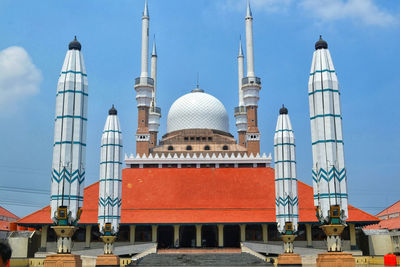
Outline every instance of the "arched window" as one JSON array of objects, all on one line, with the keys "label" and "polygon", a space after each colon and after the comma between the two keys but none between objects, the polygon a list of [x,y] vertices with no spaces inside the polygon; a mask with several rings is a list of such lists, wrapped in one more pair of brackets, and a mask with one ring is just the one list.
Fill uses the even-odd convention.
[{"label": "arched window", "polygon": [[168,146],[168,150],[170,151],[174,150],[173,146]]},{"label": "arched window", "polygon": [[192,146],[188,145],[186,148],[186,150],[192,150]]},{"label": "arched window", "polygon": [[210,146],[206,145],[204,148],[204,150],[210,150]]},{"label": "arched window", "polygon": [[222,149],[224,150],[228,150],[228,146],[226,145],[224,145]]}]

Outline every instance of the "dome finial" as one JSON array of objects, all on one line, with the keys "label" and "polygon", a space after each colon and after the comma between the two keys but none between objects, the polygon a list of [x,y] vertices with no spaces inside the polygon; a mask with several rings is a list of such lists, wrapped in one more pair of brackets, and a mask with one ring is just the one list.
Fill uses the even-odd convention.
[{"label": "dome finial", "polygon": [[113,104],[111,109],[109,111],[109,115],[117,115],[117,111],[114,106],[114,104]]},{"label": "dome finial", "polygon": [[74,37],[74,40],[69,43],[69,50],[76,50],[80,51],[81,49],[81,45],[78,41],[76,37],[76,34]]},{"label": "dome finial", "polygon": [[203,93],[205,91],[199,87],[199,72],[197,72],[197,77],[196,88],[191,91],[194,92],[199,92]]},{"label": "dome finial", "polygon": [[322,39],[322,35],[321,34],[319,39],[315,44],[315,50],[322,49],[327,49],[328,47],[328,45],[326,41]]},{"label": "dome finial", "polygon": [[280,109],[279,114],[282,114],[280,115],[284,114],[288,114],[288,109],[283,105],[285,104],[282,104],[282,108]]}]

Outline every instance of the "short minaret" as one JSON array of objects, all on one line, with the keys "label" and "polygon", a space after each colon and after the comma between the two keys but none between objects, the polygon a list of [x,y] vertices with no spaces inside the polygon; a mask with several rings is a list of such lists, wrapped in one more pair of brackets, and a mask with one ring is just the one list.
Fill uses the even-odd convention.
[{"label": "short minaret", "polygon": [[239,103],[238,107],[235,107],[234,112],[238,134],[238,141],[239,145],[246,146],[246,141],[247,121],[247,117],[246,108],[244,105],[242,86],[242,80],[244,77],[244,57],[243,53],[241,40],[240,39],[239,46],[239,51],[237,59],[238,61],[238,79]]},{"label": "short minaret", "polygon": [[104,254],[113,254],[113,244],[118,234],[121,215],[121,195],[122,173],[122,152],[123,148],[122,143],[122,135],[119,120],[117,116],[117,111],[113,105],[109,112],[104,128],[101,141],[100,168],[99,196],[98,217],[99,228],[104,244]]},{"label": "short minaret", "polygon": [[143,155],[143,154],[148,155],[150,146],[149,119],[149,114],[150,104],[152,100],[153,91],[154,87],[154,80],[148,76],[148,60],[149,30],[149,18],[147,2],[146,0],[142,20],[142,41],[141,64],[141,72],[140,77],[135,79],[135,86],[136,96],[138,111],[138,126],[136,134],[136,154]]},{"label": "short minaret", "polygon": [[154,83],[154,89],[153,91],[149,114],[149,126],[150,138],[150,142],[149,146],[150,150],[156,146],[157,146],[157,137],[159,126],[160,126],[161,110],[156,104],[156,100],[157,80],[157,58],[156,43],[154,38],[153,45],[153,46],[151,58],[151,78],[153,79]]},{"label": "short minaret", "polygon": [[88,91],[88,84],[86,71],[80,44],[75,37],[73,41],[69,43],[69,50],[67,51],[58,82],[56,100],[55,124],[53,154],[51,186],[51,217],[56,226],[53,227],[56,232],[58,239],[57,243],[58,253],[71,253],[71,238],[76,228],[77,223],[80,218],[83,201],[83,194],[85,175],[85,166],[87,115]]},{"label": "short minaret", "polygon": [[260,154],[260,134],[258,128],[257,116],[257,112],[259,96],[259,92],[261,89],[261,79],[255,76],[254,65],[253,38],[253,19],[249,1],[247,7],[247,11],[245,19],[246,23],[246,42],[247,64],[247,77],[242,79],[242,88],[244,104],[246,108],[247,116],[247,129],[246,138],[247,148],[248,154]]},{"label": "short minaret", "polygon": [[340,101],[340,95],[338,81],[333,63],[328,48],[327,42],[320,37],[315,46],[308,86],[312,142],[313,162],[313,166],[312,173],[313,177],[314,199],[314,204],[317,208],[317,216],[327,236],[328,251],[342,251],[340,235],[345,226],[345,222],[348,216],[348,206],[347,181],[344,157],[344,148],[342,130],[342,119]]},{"label": "short minaret", "polygon": [[283,106],[279,112],[274,139],[275,176],[276,213],[277,228],[281,235],[284,242],[284,253],[293,253],[293,244],[298,228],[298,218],[299,214],[298,209],[297,182],[296,165],[295,144],[295,140],[293,131],[287,108]]}]

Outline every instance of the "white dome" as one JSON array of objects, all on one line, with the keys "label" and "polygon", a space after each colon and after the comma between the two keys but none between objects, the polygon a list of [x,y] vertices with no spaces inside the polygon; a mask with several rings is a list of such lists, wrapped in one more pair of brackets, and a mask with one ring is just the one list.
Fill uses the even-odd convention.
[{"label": "white dome", "polygon": [[228,115],[224,106],[218,99],[211,95],[198,90],[191,91],[192,92],[182,96],[173,103],[168,113],[167,122],[167,133],[185,129],[210,129],[219,130],[225,132],[229,132],[229,122]]}]

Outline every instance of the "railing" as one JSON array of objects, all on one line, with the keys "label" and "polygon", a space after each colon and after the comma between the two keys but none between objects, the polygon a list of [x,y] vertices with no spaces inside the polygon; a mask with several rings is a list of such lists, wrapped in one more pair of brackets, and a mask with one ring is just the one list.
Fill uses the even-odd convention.
[{"label": "railing", "polygon": [[235,114],[242,113],[246,113],[246,107],[244,106],[238,106],[240,107],[236,107],[234,108],[234,112]]},{"label": "railing", "polygon": [[260,85],[261,85],[261,79],[257,77],[246,77],[242,79],[242,83],[243,85],[248,84],[255,84],[253,83]]},{"label": "railing", "polygon": [[154,85],[154,80],[152,78],[148,77],[137,77],[139,78],[135,78],[135,85],[141,84],[150,85]]},{"label": "railing", "polygon": [[150,107],[150,112],[153,113],[161,114],[161,108],[153,106]]}]

